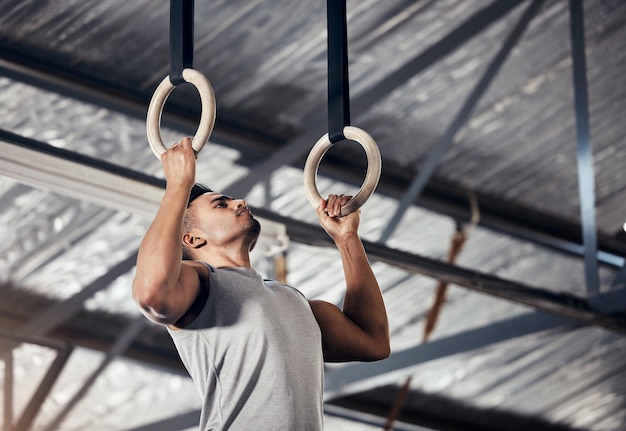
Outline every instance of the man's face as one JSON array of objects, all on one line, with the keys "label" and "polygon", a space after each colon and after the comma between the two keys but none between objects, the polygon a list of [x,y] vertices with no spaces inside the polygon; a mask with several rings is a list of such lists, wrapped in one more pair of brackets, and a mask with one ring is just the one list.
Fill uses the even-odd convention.
[{"label": "man's face", "polygon": [[196,220],[196,225],[207,237],[207,241],[211,241],[217,245],[224,245],[237,239],[245,239],[251,241],[251,245],[255,242],[260,232],[260,223],[255,219],[249,210],[245,201],[241,199],[234,199],[228,196],[215,192],[211,192],[200,196],[193,201],[190,207]]}]

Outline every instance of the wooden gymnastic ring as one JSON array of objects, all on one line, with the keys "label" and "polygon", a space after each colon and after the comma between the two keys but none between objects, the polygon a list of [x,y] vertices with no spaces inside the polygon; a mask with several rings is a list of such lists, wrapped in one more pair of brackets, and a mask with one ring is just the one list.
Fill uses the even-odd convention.
[{"label": "wooden gymnastic ring", "polygon": [[[201,101],[201,119],[195,135],[192,140],[192,146],[196,153],[200,151],[207,142],[212,132],[214,126],[216,114],[216,103],[213,89],[209,81],[202,73],[190,68],[185,68],[182,73],[182,76],[185,81],[193,85],[198,90]],[[148,108],[147,115],[146,126],[148,141],[152,150],[156,157],[160,159],[162,153],[167,150],[161,138],[160,127],[162,112],[166,100],[175,87],[170,81],[169,76],[166,76],[156,89],[152,97]]]},{"label": "wooden gymnastic ring", "polygon": [[[373,138],[366,132],[354,126],[344,126],[343,133],[346,139],[352,140],[357,142],[362,146],[366,153],[368,166],[366,176],[362,185],[358,192],[342,207],[341,214],[343,216],[355,211],[362,206],[373,193],[378,185],[381,173],[382,163],[379,149]],[[318,207],[321,199],[322,199],[317,187],[317,172],[322,158],[329,148],[333,145],[330,141],[328,134],[324,134],[317,142],[310,151],[305,164],[304,173],[304,182],[305,190],[308,200],[314,208]]]}]

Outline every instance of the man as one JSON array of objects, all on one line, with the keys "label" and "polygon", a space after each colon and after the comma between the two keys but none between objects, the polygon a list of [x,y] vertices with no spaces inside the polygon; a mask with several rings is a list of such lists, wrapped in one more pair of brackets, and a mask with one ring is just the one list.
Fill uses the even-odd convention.
[{"label": "man", "polygon": [[[346,283],[346,292],[342,309],[323,301],[308,301],[295,289],[270,280],[264,280],[251,267],[249,254],[260,234],[260,227],[243,200],[231,198],[194,184],[196,164],[190,138],[186,138],[170,147],[161,157],[167,182],[167,187],[158,211],[140,246],[132,295],[148,319],[167,327],[203,401],[200,430],[322,430],[323,361],[369,361],[387,358],[390,350],[387,318],[382,295],[358,235],[359,212],[340,217],[340,209],[348,197],[332,195],[320,202],[317,212],[321,225],[335,242],[342,259]],[[180,260],[184,253],[190,260]]]}]

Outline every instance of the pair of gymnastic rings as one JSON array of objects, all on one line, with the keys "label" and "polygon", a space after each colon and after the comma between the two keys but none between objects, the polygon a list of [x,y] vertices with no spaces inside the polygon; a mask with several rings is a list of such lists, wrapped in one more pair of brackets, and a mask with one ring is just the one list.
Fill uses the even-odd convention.
[{"label": "pair of gymnastic rings", "polygon": [[[307,197],[313,207],[317,207],[321,198],[317,185],[317,172],[322,158],[333,144],[345,139],[356,141],[362,146],[366,153],[368,166],[364,182],[356,194],[342,208],[342,215],[346,215],[359,209],[374,192],[378,184],[382,167],[380,152],[374,139],[362,129],[349,125],[348,65],[347,56],[347,33],[345,0],[327,0],[328,30],[329,132],[322,136],[312,148],[306,160],[304,171],[304,184]],[[164,78],[155,91],[148,107],[146,124],[148,141],[155,156],[159,158],[167,149],[162,140],[160,132],[160,122],[165,101],[176,85],[185,82],[192,84],[199,92],[202,109],[198,128],[192,140],[192,148],[199,153],[210,138],[214,125],[216,116],[216,104],[214,91],[208,79],[201,73],[193,69],[193,0],[170,0],[170,75]]]}]

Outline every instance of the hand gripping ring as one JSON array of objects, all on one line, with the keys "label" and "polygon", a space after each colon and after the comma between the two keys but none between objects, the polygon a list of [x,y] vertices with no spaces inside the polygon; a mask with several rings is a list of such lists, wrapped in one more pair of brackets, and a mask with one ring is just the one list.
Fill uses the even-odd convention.
[{"label": "hand gripping ring", "polygon": [[[200,122],[195,135],[192,140],[192,147],[197,153],[202,149],[208,140],[212,132],[214,126],[216,114],[216,105],[214,92],[210,83],[204,75],[194,69],[187,68],[182,71],[183,79],[195,86],[198,91],[200,96],[202,109]],[[164,153],[167,149],[163,143],[160,132],[160,125],[163,108],[166,100],[175,87],[170,81],[167,75],[156,89],[153,95],[148,108],[147,115],[146,126],[148,141],[152,150],[156,157],[160,159],[162,153]]]},{"label": "hand gripping ring", "polygon": [[[366,132],[356,127],[350,126],[344,126],[343,133],[346,139],[357,141],[362,146],[366,153],[368,166],[365,179],[361,187],[354,197],[352,198],[342,207],[341,213],[342,217],[355,211],[362,206],[373,193],[377,186],[381,173],[382,164],[379,150],[377,145],[373,138]],[[304,184],[307,197],[313,207],[317,208],[321,199],[322,199],[318,191],[316,182],[319,165],[322,158],[328,149],[333,145],[330,141],[328,134],[324,134],[317,142],[310,151],[305,164],[304,173]]]}]

